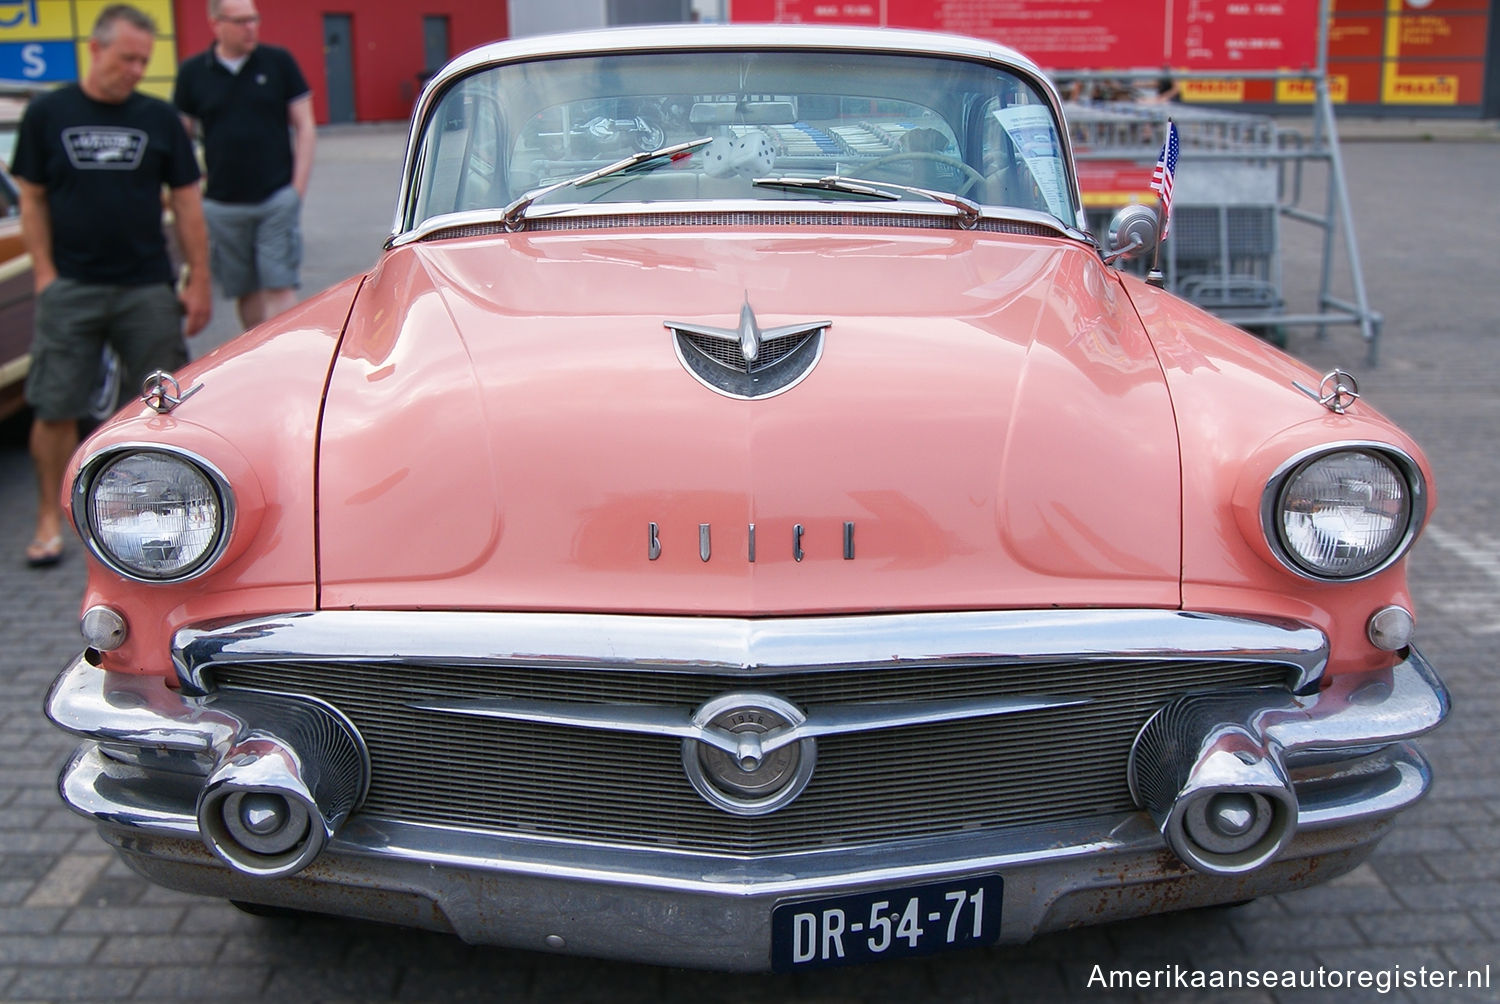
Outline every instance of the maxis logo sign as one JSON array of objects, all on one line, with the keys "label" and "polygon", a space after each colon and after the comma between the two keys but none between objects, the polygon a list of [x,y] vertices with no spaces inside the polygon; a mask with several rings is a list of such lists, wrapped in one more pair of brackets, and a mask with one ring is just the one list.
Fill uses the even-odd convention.
[{"label": "maxis logo sign", "polygon": [[77,80],[78,69],[72,4],[66,0],[0,0],[0,79],[45,82]]}]

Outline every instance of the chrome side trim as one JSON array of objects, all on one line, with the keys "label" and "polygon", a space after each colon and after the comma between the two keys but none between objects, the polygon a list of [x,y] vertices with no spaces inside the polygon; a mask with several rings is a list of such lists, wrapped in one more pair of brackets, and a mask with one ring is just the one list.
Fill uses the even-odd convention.
[{"label": "chrome side trim", "polygon": [[352,804],[362,801],[368,787],[370,771],[369,755],[357,730],[342,713],[325,702],[306,695],[225,689],[206,695],[171,689],[163,678],[151,675],[105,671],[91,664],[84,653],[74,659],[53,683],[42,707],[49,720],[65,732],[101,745],[115,761],[205,776],[236,747],[266,729],[305,733],[306,728],[295,728],[300,719],[327,719],[350,737],[362,776]]},{"label": "chrome side trim", "polygon": [[198,821],[193,809],[202,778],[191,778],[191,788],[178,792],[163,784],[161,774],[106,757],[97,745],[84,745],[75,750],[59,776],[58,789],[63,802],[76,813],[104,824],[178,838],[196,843],[200,840]]},{"label": "chrome side trim", "polygon": [[1092,703],[1089,699],[1038,698],[961,701],[888,702],[830,705],[806,709],[806,721],[756,735],[731,731],[697,723],[691,709],[657,705],[588,705],[572,702],[490,699],[414,702],[408,704],[412,709],[485,718],[695,740],[737,756],[746,742],[754,742],[759,756],[810,738],[996,716]]},{"label": "chrome side trim", "polygon": [[44,702],[44,713],[55,726],[70,734],[108,746],[141,747],[163,754],[186,754],[200,763],[205,774],[220,754],[238,739],[244,724],[234,716],[208,706],[202,698],[174,695],[160,677],[107,672],[92,665],[80,655],[54,681]]},{"label": "chrome side trim", "polygon": [[1162,766],[1147,756],[1137,762],[1143,744],[1150,747],[1153,735],[1165,732],[1154,745],[1175,750],[1185,745],[1184,724],[1189,732],[1194,721],[1212,726],[1207,737],[1195,736],[1191,742],[1211,744],[1216,734],[1239,732],[1278,761],[1318,751],[1380,746],[1413,739],[1439,726],[1450,710],[1450,696],[1430,664],[1415,648],[1409,648],[1405,658],[1389,670],[1335,675],[1324,689],[1303,696],[1270,690],[1251,690],[1188,695],[1160,710],[1142,729],[1129,765],[1129,783],[1139,805],[1163,807],[1173,797],[1181,780],[1155,776]]},{"label": "chrome side trim", "polygon": [[1415,648],[1409,648],[1405,658],[1389,671],[1334,676],[1325,689],[1307,699],[1295,699],[1290,707],[1266,709],[1257,716],[1252,725],[1286,756],[1315,751],[1403,741],[1425,734],[1443,721],[1450,710],[1450,696],[1430,664]]},{"label": "chrome side trim", "polygon": [[[1431,766],[1413,745],[1402,743],[1387,747],[1373,757],[1340,762],[1331,769],[1327,781],[1320,777],[1305,779],[1297,777],[1293,783],[1300,793],[1297,827],[1300,832],[1371,822],[1394,815],[1417,801],[1432,786]],[[1377,758],[1389,766],[1384,770],[1370,770],[1371,761]]]},{"label": "chrome side trim", "polygon": [[1260,620],[1169,610],[1081,610],[952,612],[755,619],[587,614],[340,610],[270,616],[208,628],[185,628],[174,636],[173,658],[185,692],[202,695],[211,687],[207,678],[216,664],[252,661],[326,661],[437,666],[459,664],[513,665],[544,669],[591,668],[755,675],[780,672],[1026,661],[1209,659],[1284,664],[1295,671],[1294,690],[1302,693],[1316,686],[1327,663],[1327,642],[1320,630],[1296,622]]}]

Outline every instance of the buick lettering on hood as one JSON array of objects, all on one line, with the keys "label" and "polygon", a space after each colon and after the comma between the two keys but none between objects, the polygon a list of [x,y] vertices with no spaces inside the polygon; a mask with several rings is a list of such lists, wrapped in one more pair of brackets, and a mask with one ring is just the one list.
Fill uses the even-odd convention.
[{"label": "buick lettering on hood", "polygon": [[1430,469],[1419,447],[1336,372],[1325,377],[1114,264],[1157,244],[1154,209],[1124,210],[1106,247],[1088,233],[1059,95],[1025,56],[973,39],[901,31],[761,26],[682,26],[517,39],[465,53],[430,80],[415,109],[391,234],[375,265],[151,386],[81,447],[70,473],[70,515],[91,556],[80,654],[54,683],[46,713],[82,741],[61,775],[62,798],[148,879],[245,905],[338,914],[446,931],[472,942],[713,969],[790,971],[1021,941],[1045,930],[1269,895],[1351,870],[1432,781],[1414,738],[1442,722],[1448,695],[1416,647],[1405,556],[1435,505]]}]

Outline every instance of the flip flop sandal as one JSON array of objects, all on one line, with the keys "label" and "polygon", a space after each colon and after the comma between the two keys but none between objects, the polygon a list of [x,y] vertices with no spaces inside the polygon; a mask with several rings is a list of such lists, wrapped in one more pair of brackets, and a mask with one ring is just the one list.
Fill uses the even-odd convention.
[{"label": "flip flop sandal", "polygon": [[26,550],[26,562],[29,567],[37,568],[55,565],[61,560],[63,552],[63,538],[59,535],[47,540],[34,540]]}]

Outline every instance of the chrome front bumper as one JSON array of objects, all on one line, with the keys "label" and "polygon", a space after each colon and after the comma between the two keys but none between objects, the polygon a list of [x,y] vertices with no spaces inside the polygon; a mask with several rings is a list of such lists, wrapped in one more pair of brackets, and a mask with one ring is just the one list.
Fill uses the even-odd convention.
[{"label": "chrome front bumper", "polygon": [[[324,834],[317,853],[291,870],[255,875],[225,866],[201,822],[207,779],[257,732],[255,706],[236,706],[236,694],[204,695],[169,690],[157,679],[102,672],[80,657],[59,677],[48,700],[48,714],[59,726],[86,739],[63,771],[59,785],[66,804],[98,822],[102,833],[142,875],[167,886],[220,897],[452,931],[467,941],[714,969],[761,970],[771,966],[771,912],[779,903],[991,875],[1004,878],[1000,940],[1020,942],[1042,931],[1186,907],[1241,900],[1325,881],[1363,861],[1396,814],[1421,798],[1431,781],[1427,763],[1406,740],[1437,726],[1447,712],[1447,694],[1424,659],[1414,649],[1392,670],[1335,678],[1321,691],[1302,697],[1266,693],[1263,705],[1240,705],[1224,717],[1234,737],[1250,740],[1284,770],[1294,790],[1295,828],[1271,859],[1241,870],[1192,868],[1168,848],[1164,821],[1143,810],[1042,827],[1014,827],[900,844],[745,858],[527,838],[382,819],[355,811]],[[315,804],[316,776],[304,786]],[[1215,730],[1204,748],[1223,742]]]}]

